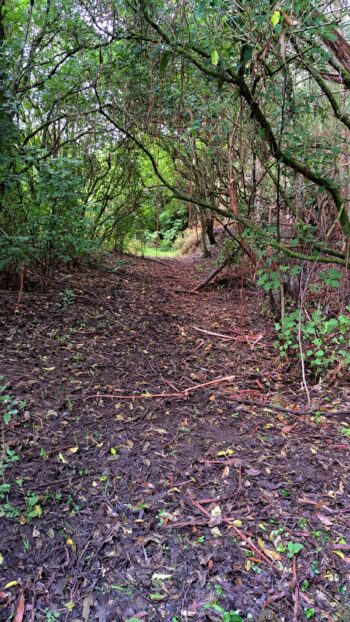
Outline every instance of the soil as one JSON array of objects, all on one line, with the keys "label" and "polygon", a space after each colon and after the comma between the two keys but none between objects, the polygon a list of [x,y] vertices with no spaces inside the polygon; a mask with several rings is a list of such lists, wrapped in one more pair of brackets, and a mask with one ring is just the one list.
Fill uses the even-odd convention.
[{"label": "soil", "polygon": [[227,622],[271,620],[277,622],[350,620],[349,383],[343,377],[341,386],[310,385],[313,412],[308,414],[297,362],[282,366],[274,346],[273,323],[261,314],[261,294],[252,287],[224,289],[212,287],[194,294],[190,293],[213,267],[199,261],[155,261],[112,256],[105,265],[57,275],[47,292],[25,292],[16,314],[17,292],[3,291],[0,324],[3,343],[0,366],[6,387],[2,394],[22,402],[2,432],[2,460],[3,482],[0,486],[0,619],[22,621],[165,621],[169,622],[219,620]]}]

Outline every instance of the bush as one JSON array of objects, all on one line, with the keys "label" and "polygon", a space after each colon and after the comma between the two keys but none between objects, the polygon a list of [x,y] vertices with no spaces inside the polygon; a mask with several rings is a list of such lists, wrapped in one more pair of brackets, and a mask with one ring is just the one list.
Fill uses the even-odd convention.
[{"label": "bush", "polygon": [[335,318],[328,319],[318,308],[309,317],[297,310],[285,315],[283,322],[274,325],[279,334],[279,340],[275,343],[282,357],[297,355],[300,359],[300,348],[298,335],[300,327],[302,347],[305,365],[318,376],[322,373],[340,364],[346,367],[350,368],[350,306],[345,309],[349,315],[342,314]]},{"label": "bush", "polygon": [[[79,173],[80,163],[66,158],[53,158],[48,161],[39,163],[38,153],[31,153],[26,155],[21,164],[27,166],[27,171],[21,174],[12,173],[12,177],[16,177],[17,184],[9,177],[7,187],[7,200],[11,205],[11,219],[4,215],[0,224],[5,235],[0,239],[0,270],[10,269],[18,271],[28,264],[35,263],[42,275],[48,276],[57,264],[71,262],[89,253],[96,244],[89,236],[89,227],[85,214],[84,180]],[[17,193],[13,192],[16,185]]]}]

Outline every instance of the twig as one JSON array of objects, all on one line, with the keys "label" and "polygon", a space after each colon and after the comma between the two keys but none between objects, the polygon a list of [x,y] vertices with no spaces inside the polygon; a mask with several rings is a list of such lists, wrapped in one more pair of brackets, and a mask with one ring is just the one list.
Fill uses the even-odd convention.
[{"label": "twig", "polygon": [[[196,326],[193,326],[193,329],[197,331],[211,336],[215,336],[219,338],[224,339],[228,341],[236,341],[247,342],[252,351],[255,345],[262,339],[263,339],[264,335],[263,334],[248,336],[250,335],[244,335],[233,336],[206,330]],[[251,339],[254,339],[253,343],[250,342]]]},{"label": "twig", "polygon": [[246,537],[244,533],[239,530],[233,523],[230,519],[224,517],[224,522],[230,525],[230,527],[249,548],[254,552],[263,560],[267,563],[274,569],[281,574],[282,570],[275,565],[265,554],[260,551],[253,542]]},{"label": "twig", "polygon": [[298,622],[299,602],[299,590],[297,576],[297,564],[296,555],[295,557],[294,555],[292,564],[293,572],[294,597],[293,616],[293,622]]},{"label": "twig", "polygon": [[134,395],[128,395],[98,394],[91,395],[86,397],[85,400],[97,398],[116,399],[120,400],[127,399],[144,399],[167,398],[173,398],[188,399],[189,394],[201,388],[215,385],[220,384],[224,382],[230,382],[234,380],[235,376],[227,376],[219,378],[210,381],[192,386],[185,389],[176,393],[165,393],[153,394],[149,393]]},{"label": "twig", "polygon": [[152,394],[148,393],[144,394],[129,395],[125,395],[121,396],[122,395],[106,394],[96,394],[88,396],[84,399],[86,400],[98,398],[109,399],[127,400],[132,399],[147,399],[166,398],[170,398],[175,397],[181,399],[187,399],[188,395],[183,392],[176,393],[166,393]]},{"label": "twig", "polygon": [[290,415],[294,415],[298,416],[305,415],[336,416],[343,416],[350,415],[350,410],[338,411],[322,411],[322,405],[316,410],[310,410],[306,409],[300,410],[293,410],[278,406],[268,402],[261,403],[261,402],[251,400],[237,397],[233,395],[225,395],[226,399],[239,403],[247,405],[256,407],[265,408]]},{"label": "twig", "polygon": [[237,340],[237,338],[236,337],[224,334],[217,333],[212,331],[209,331],[196,326],[192,327],[197,331],[211,336],[215,336],[226,340]]},{"label": "twig", "polygon": [[283,598],[286,596],[286,592],[285,591],[281,591],[280,593],[274,594],[267,599],[264,603],[262,608],[264,609],[274,602]]},{"label": "twig", "polygon": [[254,350],[255,345],[262,339],[263,339],[264,335],[262,334],[261,334],[252,342],[254,343],[250,343],[249,338],[246,334],[246,340],[248,344],[252,351],[253,350]]},{"label": "twig", "polygon": [[167,528],[180,528],[190,526],[206,526],[209,522],[205,520],[188,520],[190,521],[177,522],[173,523],[169,522],[165,525],[163,525]]},{"label": "twig", "polygon": [[[298,325],[298,344],[300,356],[302,377],[302,381],[307,399],[307,404],[310,409],[311,403],[310,394],[306,378],[305,365],[305,360],[302,341],[301,326],[301,316],[303,307],[304,297],[305,290],[300,286],[300,303]],[[300,284],[302,280],[303,269],[302,268],[300,276]]]},{"label": "twig", "polygon": [[[264,561],[267,563],[278,572],[281,573],[281,569],[276,566],[249,538],[234,525],[233,521],[227,517],[223,517],[223,522],[231,526],[230,527],[243,542],[257,555]],[[211,518],[210,513],[197,501],[189,494],[189,498],[194,506],[203,514],[209,519]]]},{"label": "twig", "polygon": [[301,334],[301,309],[299,310],[298,333],[298,343],[300,355],[301,367],[302,377],[302,381],[307,399],[308,408],[310,408],[311,404],[310,394],[306,379],[305,366],[304,354],[303,350]]},{"label": "twig", "polygon": [[22,267],[19,274],[19,290],[17,302],[15,310],[15,313],[19,313],[19,308],[22,297],[24,286],[24,279],[25,269],[23,265]]}]

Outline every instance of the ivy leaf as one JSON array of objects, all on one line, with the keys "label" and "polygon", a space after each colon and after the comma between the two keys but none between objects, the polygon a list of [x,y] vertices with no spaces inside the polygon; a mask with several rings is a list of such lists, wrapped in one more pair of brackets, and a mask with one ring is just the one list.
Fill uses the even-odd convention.
[{"label": "ivy leaf", "polygon": [[217,50],[213,50],[211,53],[211,60],[213,65],[216,66],[218,65],[220,59],[219,54]]}]

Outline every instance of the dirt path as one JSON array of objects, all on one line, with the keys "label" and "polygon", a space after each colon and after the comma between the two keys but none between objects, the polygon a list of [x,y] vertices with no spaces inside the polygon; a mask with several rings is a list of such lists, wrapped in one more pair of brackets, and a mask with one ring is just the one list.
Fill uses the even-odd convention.
[{"label": "dirt path", "polygon": [[[14,314],[16,293],[4,292],[0,320],[3,343],[0,366],[9,388],[3,391],[26,404],[4,429],[4,484],[0,485],[1,540],[0,555],[0,620],[7,620],[17,609],[21,593],[25,600],[25,620],[169,621],[201,620],[252,621],[350,620],[349,595],[350,552],[349,505],[349,418],[297,415],[231,402],[232,394],[257,402],[265,400],[292,410],[303,401],[292,368],[288,373],[280,368],[273,345],[273,336],[259,313],[258,293],[253,289],[188,293],[204,276],[205,264],[113,259],[108,267],[59,277],[48,294],[25,294],[20,314]],[[224,340],[203,330],[230,336]],[[144,395],[169,394],[158,399]],[[327,397],[334,404],[334,394]]]}]

